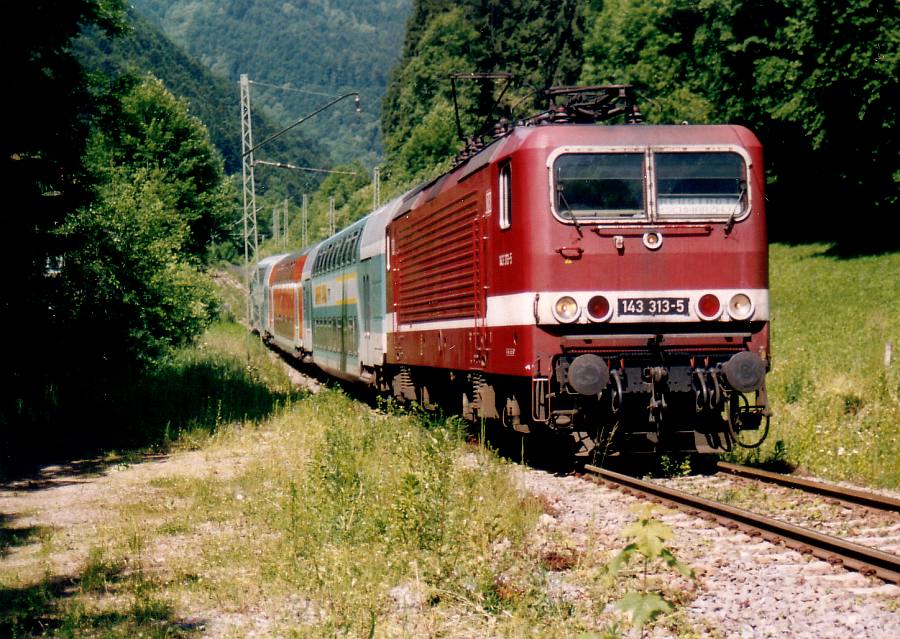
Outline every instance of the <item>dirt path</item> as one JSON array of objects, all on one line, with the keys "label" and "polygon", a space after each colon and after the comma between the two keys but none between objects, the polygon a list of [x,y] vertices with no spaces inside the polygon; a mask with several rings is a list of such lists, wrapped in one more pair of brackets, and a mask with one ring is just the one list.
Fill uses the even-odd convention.
[{"label": "dirt path", "polygon": [[25,579],[50,572],[54,577],[75,579],[85,563],[91,546],[96,541],[99,528],[118,524],[121,507],[133,501],[154,478],[174,476],[200,476],[210,471],[208,457],[201,452],[183,452],[172,455],[144,456],[136,464],[117,459],[80,461],[65,465],[44,467],[35,476],[0,485],[0,514],[8,543],[0,552],[0,566],[5,574],[15,574]]}]

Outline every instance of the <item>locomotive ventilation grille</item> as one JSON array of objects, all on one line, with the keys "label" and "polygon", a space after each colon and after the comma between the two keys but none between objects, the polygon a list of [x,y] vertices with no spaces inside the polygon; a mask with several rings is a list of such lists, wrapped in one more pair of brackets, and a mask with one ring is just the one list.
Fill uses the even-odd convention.
[{"label": "locomotive ventilation grille", "polygon": [[476,317],[480,307],[480,292],[478,248],[479,241],[477,192],[471,192],[443,207],[416,211],[398,220],[395,227],[395,254],[392,258],[398,267],[395,275],[397,318],[400,324],[457,318]]}]

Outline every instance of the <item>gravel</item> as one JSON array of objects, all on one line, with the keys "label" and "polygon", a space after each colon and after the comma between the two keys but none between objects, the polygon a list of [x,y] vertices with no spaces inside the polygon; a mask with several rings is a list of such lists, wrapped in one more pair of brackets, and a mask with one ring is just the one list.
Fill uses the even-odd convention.
[{"label": "gravel", "polygon": [[[900,588],[805,556],[797,552],[680,512],[668,511],[658,517],[673,529],[675,537],[669,544],[679,559],[693,567],[698,577],[692,598],[685,606],[689,625],[703,637],[742,638],[895,638],[900,637]],[[630,510],[640,500],[616,489],[573,476],[556,476],[540,471],[523,468],[519,471],[523,488],[547,503],[554,514],[543,515],[540,524],[547,534],[562,533],[582,549],[599,544],[608,545],[610,554],[624,546],[618,532],[636,517]],[[566,594],[567,587],[558,580],[553,589]],[[571,585],[569,597],[578,597],[578,588]],[[652,636],[669,636],[658,628]]]}]

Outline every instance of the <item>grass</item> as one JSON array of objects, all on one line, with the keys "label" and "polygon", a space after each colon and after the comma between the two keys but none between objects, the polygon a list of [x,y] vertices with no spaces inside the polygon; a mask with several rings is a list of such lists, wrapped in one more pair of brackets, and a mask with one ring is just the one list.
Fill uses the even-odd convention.
[{"label": "grass", "polygon": [[[179,352],[140,380],[121,380],[105,389],[94,406],[87,397],[79,409],[94,420],[95,431],[110,434],[106,441],[120,448],[120,453],[108,448],[98,462],[88,465],[88,474],[97,474],[108,468],[122,469],[143,459],[142,451],[194,448],[211,445],[237,427],[254,427],[301,395],[293,388],[279,363],[273,360],[259,342],[237,325],[224,323],[215,326],[193,347]],[[147,544],[157,543],[158,535],[144,529],[144,522],[124,518],[107,530],[100,529],[81,566],[74,574],[54,575],[52,558],[71,543],[49,528],[18,525],[12,517],[0,513],[0,560],[22,546],[30,562],[10,568],[0,565],[0,637],[188,637],[197,635],[200,628],[175,616],[170,577],[161,578],[146,566]],[[174,538],[191,528],[176,521],[174,528],[157,534]]]},{"label": "grass", "polygon": [[[329,388],[312,397],[293,390],[280,367],[239,325],[216,325],[194,348],[180,352],[130,393],[117,416],[140,445],[191,450],[203,460],[154,477],[115,500],[108,517],[91,531],[81,531],[82,561],[75,574],[53,575],[50,557],[74,540],[40,528],[15,528],[11,518],[0,519],[0,558],[29,545],[40,545],[28,570],[0,567],[0,637],[193,637],[210,628],[215,636],[358,637],[479,636],[598,637],[614,620],[607,608],[621,593],[602,578],[607,555],[602,547],[575,548],[560,530],[536,542],[534,528],[548,507],[518,489],[512,468],[481,445],[467,444],[459,422],[385,408],[376,412]],[[821,475],[894,487],[898,486],[898,372],[882,365],[884,343],[899,333],[898,256],[837,260],[827,257],[825,246],[773,247],[772,251],[773,369],[769,382],[775,415],[770,438],[754,460],[782,459]],[[585,595],[574,600],[552,595],[561,575]],[[677,636],[691,636],[690,624],[676,616]],[[678,590],[664,594],[680,604]]]},{"label": "grass", "polygon": [[[134,402],[134,419],[169,449],[181,450],[186,463],[112,498],[109,516],[81,535],[81,566],[67,576],[52,575],[53,557],[62,549],[54,532],[12,531],[13,521],[4,521],[6,547],[40,545],[27,569],[0,569],[0,635],[16,637],[192,637],[213,625],[216,636],[376,637],[440,635],[524,636],[533,632],[547,636],[573,637],[597,630],[613,591],[600,579],[605,553],[575,554],[563,537],[537,544],[532,533],[546,506],[518,489],[511,466],[482,445],[468,444],[460,421],[401,411],[388,402],[377,412],[330,388],[310,397],[291,391],[278,366],[237,326],[218,325],[194,348],[175,356],[141,395],[160,404]],[[548,583],[564,570],[592,595],[576,604],[548,595]]]},{"label": "grass", "polygon": [[[425,629],[404,626],[404,613],[425,611],[422,622],[448,628],[460,610],[486,624],[525,628],[534,623],[562,627],[563,618],[547,619],[544,611],[550,606],[536,585],[545,573],[539,553],[529,553],[526,537],[541,511],[540,504],[517,492],[506,466],[484,451],[469,451],[454,420],[422,426],[417,416],[376,413],[335,391],[327,391],[287,407],[253,438],[258,451],[241,472],[226,480],[170,479],[153,486],[159,493],[133,511],[143,519],[164,517],[166,527],[176,520],[191,530],[212,526],[183,568],[203,575],[191,584],[192,596],[202,600],[230,602],[234,610],[265,608],[273,614],[274,633],[290,636],[414,636]],[[171,498],[184,505],[177,514],[157,509]],[[515,588],[504,587],[506,571],[515,571]],[[247,556],[247,539],[254,539],[252,556]]]},{"label": "grass", "polygon": [[900,366],[895,360],[889,369],[884,366],[885,345],[889,340],[898,345],[900,326],[900,253],[847,259],[831,258],[828,245],[772,246],[770,258],[773,368],[767,384],[774,413],[770,436],[758,454],[739,454],[739,461],[783,460],[817,476],[895,489],[900,487],[900,428]]},{"label": "grass", "polygon": [[62,391],[49,418],[28,428],[22,427],[11,433],[8,450],[0,451],[0,476],[26,474],[36,466],[52,461],[107,455],[109,463],[130,462],[148,451],[161,451],[177,440],[184,446],[193,437],[215,432],[224,424],[240,421],[258,421],[264,419],[284,403],[299,396],[281,367],[259,341],[237,324],[222,322],[213,326],[194,346],[182,349],[144,373],[124,374],[115,379],[74,381]]},{"label": "grass", "polygon": [[[120,500],[116,515],[97,527],[76,577],[27,581],[0,570],[0,597],[12,612],[0,616],[0,630],[11,636],[188,637],[215,623],[217,636],[267,635],[296,637],[493,636],[574,636],[599,629],[604,607],[615,593],[600,577],[606,554],[575,555],[561,538],[553,548],[531,536],[545,506],[519,489],[509,465],[483,446],[468,444],[459,422],[392,410],[377,412],[328,388],[314,396],[284,403],[270,418],[255,424],[226,424],[199,443],[195,435],[190,447],[199,447],[208,464],[199,472],[191,466],[153,478]],[[576,604],[548,596],[547,582],[564,570],[593,589],[590,598]],[[215,610],[208,616],[190,613]]]}]

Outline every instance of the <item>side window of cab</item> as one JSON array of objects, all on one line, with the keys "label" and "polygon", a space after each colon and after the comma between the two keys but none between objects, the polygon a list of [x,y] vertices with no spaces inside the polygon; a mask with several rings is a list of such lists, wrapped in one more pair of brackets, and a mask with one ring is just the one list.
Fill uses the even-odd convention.
[{"label": "side window of cab", "polygon": [[511,168],[511,163],[507,162],[500,167],[499,174],[498,205],[499,213],[498,217],[500,228],[505,230],[511,228],[512,216]]}]

